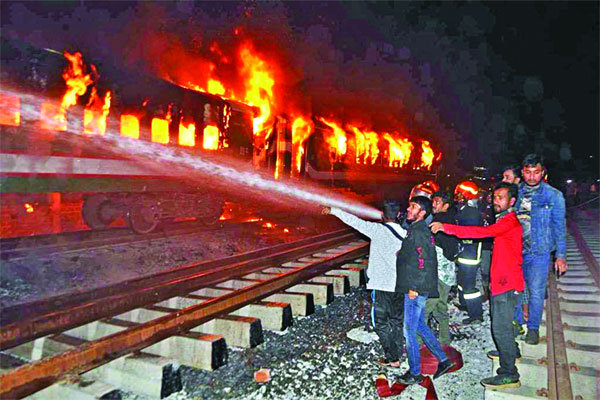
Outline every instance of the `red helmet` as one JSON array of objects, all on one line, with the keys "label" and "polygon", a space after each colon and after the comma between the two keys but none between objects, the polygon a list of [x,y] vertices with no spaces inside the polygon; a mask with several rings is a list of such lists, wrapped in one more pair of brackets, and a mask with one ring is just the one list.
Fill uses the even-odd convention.
[{"label": "red helmet", "polygon": [[434,181],[433,180],[429,180],[424,182],[421,184],[431,189],[432,191],[432,193],[438,192],[440,190],[440,186]]},{"label": "red helmet", "polygon": [[470,181],[464,181],[459,183],[456,187],[454,192],[455,198],[460,194],[467,200],[478,199],[479,190],[478,186],[474,183]]},{"label": "red helmet", "polygon": [[409,198],[410,199],[416,196],[422,196],[426,197],[430,199],[435,192],[439,190],[439,186],[433,181],[430,180],[416,185],[412,188]]}]

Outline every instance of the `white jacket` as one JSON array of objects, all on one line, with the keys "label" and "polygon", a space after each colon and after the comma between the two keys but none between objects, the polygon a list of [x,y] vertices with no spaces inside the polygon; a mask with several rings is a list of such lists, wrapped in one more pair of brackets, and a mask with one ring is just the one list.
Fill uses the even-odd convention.
[{"label": "white jacket", "polygon": [[[348,225],[371,239],[367,272],[368,279],[367,289],[372,289],[389,292],[394,292],[396,281],[396,253],[400,250],[402,243],[391,231],[380,222],[372,222],[363,220],[353,215],[336,208],[332,208],[331,213]],[[398,224],[394,222],[386,222],[386,224],[394,229],[402,238],[406,237],[406,231]]]}]

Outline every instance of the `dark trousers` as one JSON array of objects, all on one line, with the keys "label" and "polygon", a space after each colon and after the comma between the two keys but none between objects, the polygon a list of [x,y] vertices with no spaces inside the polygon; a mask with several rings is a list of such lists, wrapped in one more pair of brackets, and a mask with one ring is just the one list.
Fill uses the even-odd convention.
[{"label": "dark trousers", "polygon": [[401,359],[404,347],[403,323],[404,307],[404,293],[398,293],[373,290],[372,295],[371,322],[379,338],[384,351],[384,356],[387,361],[396,361]]},{"label": "dark trousers", "polygon": [[425,319],[427,321],[430,314],[436,319],[439,325],[438,339],[439,343],[447,345],[450,343],[449,326],[448,301],[448,297],[451,287],[438,279],[438,288],[439,298],[428,298],[426,302]]},{"label": "dark trousers", "polygon": [[480,267],[482,284],[482,288],[486,296],[489,298],[490,271],[491,265],[491,260],[492,250],[483,249],[481,257],[481,265]]},{"label": "dark trousers", "polygon": [[483,314],[481,293],[476,286],[477,272],[480,264],[474,265],[468,265],[457,262],[458,271],[457,272],[457,280],[459,292],[459,298],[460,304],[466,306],[469,317],[476,319],[482,319]]},{"label": "dark trousers", "polygon": [[492,335],[497,347],[499,354],[500,367],[497,371],[497,375],[518,379],[519,375],[515,363],[518,351],[517,345],[515,339],[517,335],[516,329],[512,323],[515,307],[519,304],[521,293],[513,290],[491,297],[491,313]]}]

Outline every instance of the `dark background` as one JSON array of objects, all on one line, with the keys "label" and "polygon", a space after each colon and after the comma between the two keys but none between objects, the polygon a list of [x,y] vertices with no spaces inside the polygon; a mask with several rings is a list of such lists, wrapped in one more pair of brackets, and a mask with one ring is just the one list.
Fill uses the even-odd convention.
[{"label": "dark background", "polygon": [[173,52],[186,53],[182,62],[207,56],[207,46],[216,40],[226,48],[234,45],[233,28],[238,28],[281,68],[282,112],[289,112],[288,106],[368,122],[375,127],[402,126],[411,137],[427,138],[444,153],[443,172],[463,174],[480,164],[496,174],[505,164],[518,163],[527,152],[541,152],[547,160],[551,181],[562,182],[568,178],[591,181],[598,178],[599,136],[598,63],[599,57],[598,2],[366,2],[291,2],[279,3],[182,1],[168,2],[20,2],[2,1],[2,36],[17,37],[38,46],[80,51],[94,59],[122,65],[123,69],[140,68],[161,76],[174,73],[164,69],[179,63],[166,57]]}]

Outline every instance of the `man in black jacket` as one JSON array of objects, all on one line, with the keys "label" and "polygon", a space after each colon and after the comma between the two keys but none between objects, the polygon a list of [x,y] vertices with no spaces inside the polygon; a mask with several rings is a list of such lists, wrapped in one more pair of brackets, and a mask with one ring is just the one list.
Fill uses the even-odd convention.
[{"label": "man in black jacket", "polygon": [[[426,308],[425,319],[428,320],[429,315],[432,314],[439,324],[438,341],[443,345],[448,345],[450,341],[449,327],[448,298],[451,287],[456,284],[456,275],[455,260],[458,253],[458,241],[456,237],[440,232],[435,234],[435,244],[437,252],[438,274],[438,288],[439,298],[428,297],[426,304]],[[439,222],[451,224],[456,224],[455,213],[453,207],[453,202],[451,193],[442,191],[438,191],[432,195],[432,202],[433,222]]]},{"label": "man in black jacket", "polygon": [[452,363],[441,347],[437,339],[425,322],[425,306],[428,297],[438,297],[437,284],[438,280],[437,259],[433,236],[425,221],[432,208],[431,201],[423,196],[416,196],[410,199],[406,218],[411,224],[408,229],[407,235],[397,257],[397,271],[396,292],[405,293],[404,306],[404,333],[410,369],[398,379],[403,384],[412,384],[422,382],[419,348],[417,333],[425,344],[439,362],[434,379],[449,371],[452,367]]}]

